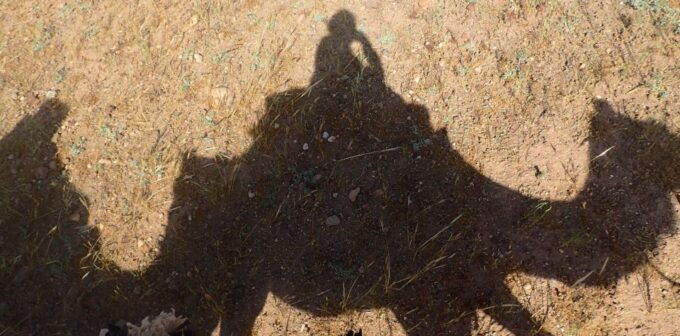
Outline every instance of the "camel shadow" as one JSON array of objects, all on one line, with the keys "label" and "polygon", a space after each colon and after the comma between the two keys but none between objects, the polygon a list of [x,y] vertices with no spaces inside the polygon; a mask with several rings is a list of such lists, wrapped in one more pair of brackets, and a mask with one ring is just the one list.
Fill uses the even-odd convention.
[{"label": "camel shadow", "polygon": [[677,167],[680,139],[658,123],[628,120],[603,100],[593,101],[596,112],[591,121],[589,178],[582,192],[572,201],[557,202],[527,197],[480,174],[453,149],[445,131],[432,129],[426,107],[407,103],[385,84],[381,63],[366,37],[355,29],[353,14],[341,10],[329,21],[329,33],[318,46],[314,72],[309,87],[285,91],[266,99],[266,112],[252,132],[255,142],[246,154],[232,159],[200,157],[188,152],[175,185],[175,199],[159,261],[143,276],[149,284],[165,279],[175,287],[162,291],[180,311],[190,312],[195,323],[210,329],[220,324],[221,335],[249,334],[268,293],[318,316],[329,316],[352,310],[389,306],[411,335],[468,335],[475,318],[472,312],[481,308],[514,334],[546,334],[505,284],[506,275],[516,271],[585,286],[609,286],[644,263],[648,253],[657,249],[661,238],[676,233],[674,210],[668,192],[678,188],[680,177]]},{"label": "camel shadow", "polygon": [[669,195],[680,187],[680,139],[659,123],[630,120],[602,100],[595,100],[589,142],[590,165],[586,184],[577,197],[569,201],[551,201],[526,196],[497,183],[475,170],[452,146],[445,129],[433,129],[425,106],[408,103],[386,85],[382,65],[368,39],[356,29],[352,13],[340,11],[329,20],[329,33],[319,44],[310,86],[272,95],[265,100],[265,112],[252,131],[254,143],[245,154],[234,158],[204,158],[188,152],[174,186],[174,198],[158,258],[143,272],[128,272],[115,269],[86,273],[80,263],[98,249],[96,232],[76,224],[87,222],[87,202],[69,182],[51,139],[66,114],[65,105],[48,100],[34,116],[27,117],[0,141],[0,219],[2,276],[0,292],[0,324],[8,334],[90,332],[106,325],[106,319],[124,318],[136,321],[170,307],[189,317],[197,330],[208,332],[218,327],[221,335],[249,335],[269,293],[295,307],[322,317],[377,307],[390,307],[410,335],[470,335],[479,308],[516,335],[548,334],[514,296],[504,281],[510,273],[520,272],[582,286],[610,286],[645,263],[647,255],[659,248],[663,238],[676,233],[676,215]]}]

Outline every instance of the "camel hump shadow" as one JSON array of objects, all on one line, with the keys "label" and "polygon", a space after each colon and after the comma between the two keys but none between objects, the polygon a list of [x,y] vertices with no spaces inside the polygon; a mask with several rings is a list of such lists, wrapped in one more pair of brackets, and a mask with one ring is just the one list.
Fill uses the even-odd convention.
[{"label": "camel hump shadow", "polygon": [[[329,35],[320,42],[310,86],[278,93],[265,99],[265,112],[251,133],[254,143],[245,154],[231,158],[208,158],[187,153],[174,187],[175,196],[159,258],[143,277],[148,284],[158,281],[174,284],[163,290],[162,300],[189,314],[195,323],[209,329],[219,324],[222,335],[249,334],[269,292],[289,304],[319,316],[333,316],[347,311],[381,307],[390,307],[410,334],[470,334],[475,310],[493,306],[501,307],[486,312],[515,334],[543,333],[529,311],[513,296],[504,279],[511,273],[519,271],[572,284],[607,287],[645,263],[647,254],[658,248],[662,238],[676,233],[675,212],[668,192],[677,189],[680,176],[676,163],[680,157],[680,139],[660,123],[631,120],[602,99],[594,101],[595,112],[591,120],[588,176],[583,190],[571,201],[550,201],[526,196],[497,183],[475,170],[452,146],[445,129],[433,129],[427,107],[406,102],[385,84],[382,64],[367,38],[356,29],[353,15],[342,10],[329,21]],[[349,45],[357,41],[366,59],[357,58]]]}]

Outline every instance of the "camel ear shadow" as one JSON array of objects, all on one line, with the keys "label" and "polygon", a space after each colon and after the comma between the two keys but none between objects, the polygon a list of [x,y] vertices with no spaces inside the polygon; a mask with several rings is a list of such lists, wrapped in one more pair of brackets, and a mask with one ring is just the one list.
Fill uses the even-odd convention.
[{"label": "camel ear shadow", "polygon": [[591,165],[604,161],[612,161],[620,164],[625,162],[630,163],[630,158],[625,156],[635,151],[640,151],[639,141],[635,139],[643,134],[641,122],[636,121],[623,114],[617,112],[613,106],[607,101],[603,99],[594,99],[593,104],[595,111],[590,121],[590,126],[588,139],[589,143],[589,161]]},{"label": "camel ear shadow", "polygon": [[56,99],[49,99],[44,101],[35,113],[28,118],[32,119],[25,126],[34,128],[40,130],[43,135],[50,137],[58,131],[69,112],[69,109],[67,105]]},{"label": "camel ear shadow", "polygon": [[[610,103],[603,99],[593,99],[593,105],[595,109],[595,113],[590,120],[590,134],[591,140],[602,138],[608,138],[619,130],[629,128],[633,124],[631,119],[626,116],[616,112],[614,108]],[[617,144],[608,144],[611,146],[615,146]]]},{"label": "camel ear shadow", "polygon": [[618,114],[607,100],[599,98],[597,98],[592,101],[597,113],[596,117],[597,116],[605,118],[610,118],[614,117]]},{"label": "camel ear shadow", "polygon": [[66,117],[69,111],[68,106],[56,99],[50,99],[43,102],[36,112],[30,115],[26,116],[16,124],[12,131],[0,140],[0,152],[6,147],[21,144],[25,145],[32,144],[40,144],[51,143],[52,136],[56,133]]},{"label": "camel ear shadow", "polygon": [[60,123],[65,117],[69,111],[69,107],[58,99],[46,99],[41,105],[38,110],[37,115],[43,115],[47,118]]}]

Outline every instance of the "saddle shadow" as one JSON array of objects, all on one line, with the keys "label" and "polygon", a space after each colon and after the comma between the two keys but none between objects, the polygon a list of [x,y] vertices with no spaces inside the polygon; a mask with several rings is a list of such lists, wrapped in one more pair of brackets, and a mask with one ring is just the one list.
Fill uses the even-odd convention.
[{"label": "saddle shadow", "polygon": [[341,10],[329,21],[329,34],[318,45],[314,73],[308,87],[290,90],[266,98],[266,112],[251,133],[255,140],[248,152],[236,158],[204,158],[188,152],[180,176],[175,183],[175,198],[159,260],[141,277],[149,283],[172,283],[172,288],[163,290],[165,301],[190,314],[194,323],[209,331],[219,324],[221,335],[248,335],[268,293],[298,308],[322,317],[376,307],[390,307],[410,335],[469,335],[475,321],[475,310],[482,309],[515,335],[548,334],[513,295],[504,281],[510,273],[520,272],[582,286],[610,286],[646,262],[646,255],[658,248],[661,239],[675,233],[675,214],[669,192],[678,189],[680,174],[674,163],[680,156],[680,140],[661,124],[632,120],[616,112],[606,101],[595,101],[589,142],[590,164],[586,186],[574,200],[559,202],[527,197],[480,174],[452,148],[445,129],[433,129],[426,107],[408,103],[386,85],[380,60],[366,37],[356,29],[353,14]]}]

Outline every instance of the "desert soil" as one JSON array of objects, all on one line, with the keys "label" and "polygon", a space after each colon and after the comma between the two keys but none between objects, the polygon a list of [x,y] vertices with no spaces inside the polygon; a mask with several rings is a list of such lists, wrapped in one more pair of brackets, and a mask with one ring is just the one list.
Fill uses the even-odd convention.
[{"label": "desert soil", "polygon": [[[105,324],[122,319],[133,321],[173,308],[192,319],[199,334],[239,334],[248,328],[253,335],[341,335],[361,328],[364,335],[425,335],[423,325],[407,320],[410,312],[397,309],[410,301],[437,299],[425,286],[442,279],[438,271],[414,280],[413,291],[393,292],[386,298],[371,293],[367,302],[346,306],[355,273],[372,277],[371,264],[346,271],[344,255],[332,266],[339,279],[328,293],[340,292],[342,303],[298,303],[297,273],[283,269],[295,263],[278,255],[293,251],[309,237],[338,239],[304,263],[311,268],[346,241],[360,250],[351,256],[363,259],[365,247],[401,237],[396,229],[377,238],[348,236],[348,232],[360,235],[372,213],[398,208],[396,199],[423,209],[437,202],[438,173],[414,172],[428,194],[403,191],[411,188],[379,178],[427,164],[393,161],[393,147],[410,153],[412,160],[458,154],[454,168],[466,164],[477,180],[495,184],[518,199],[568,204],[583,197],[595,161],[589,147],[597,101],[603,101],[632,124],[658,125],[670,140],[680,138],[680,3],[676,0],[586,1],[523,0],[263,1],[20,1],[0,1],[0,198],[0,335],[95,335]],[[648,224],[667,220],[671,225],[641,252],[646,260],[602,283],[580,278],[587,273],[541,272],[520,260],[503,267],[503,282],[535,322],[527,330],[499,322],[493,310],[504,306],[502,301],[458,307],[445,319],[472,323],[459,329],[475,335],[506,335],[535,332],[556,335],[680,335],[680,237],[677,233],[680,185],[676,167],[659,167],[659,179],[647,187],[625,189],[643,196],[665,190],[664,215],[640,215]],[[347,68],[347,82],[372,111],[382,108],[370,99],[390,101],[384,105],[423,111],[422,120],[398,113],[377,112],[381,120],[344,121],[341,117],[301,120],[304,114],[271,118],[280,97],[316,97],[337,114],[345,106],[314,90],[341,90],[318,82],[320,46],[335,16],[344,9],[354,17],[353,29],[366,39],[381,62],[379,76],[368,71],[363,84],[351,77],[363,71]],[[51,121],[21,123],[39,112],[66,114],[46,137]],[[411,132],[406,120],[424,137],[405,150],[396,135]],[[360,59],[370,59],[364,41],[353,40],[349,48]],[[648,157],[616,146],[603,156],[619,154],[626,160]],[[271,289],[254,299],[264,303],[250,306],[251,284]],[[200,223],[192,237],[182,240],[185,223]],[[292,138],[266,138],[275,128],[285,129]],[[504,197],[497,203],[479,201],[501,216]],[[251,322],[231,323],[253,308],[257,310]],[[426,236],[414,235],[415,245],[432,247]],[[215,225],[236,222],[245,224],[222,232]],[[601,253],[590,239],[581,253]],[[663,164],[680,166],[677,156],[660,159]],[[16,215],[17,203],[35,211]],[[423,220],[422,234],[438,233]],[[446,246],[452,249],[470,249],[469,243]],[[249,277],[261,268],[281,269]],[[383,265],[386,254],[369,255]],[[660,149],[652,138],[648,150],[655,153]],[[294,230],[280,227],[313,221]],[[429,323],[442,324],[446,311]],[[630,186],[648,177],[633,175]],[[385,273],[379,273],[377,283],[388,283]],[[617,268],[613,260],[600,274]],[[301,188],[282,189],[282,181]],[[305,124],[288,130],[286,122]],[[476,263],[474,257],[454,263]],[[223,208],[208,203],[231,202]]]}]

